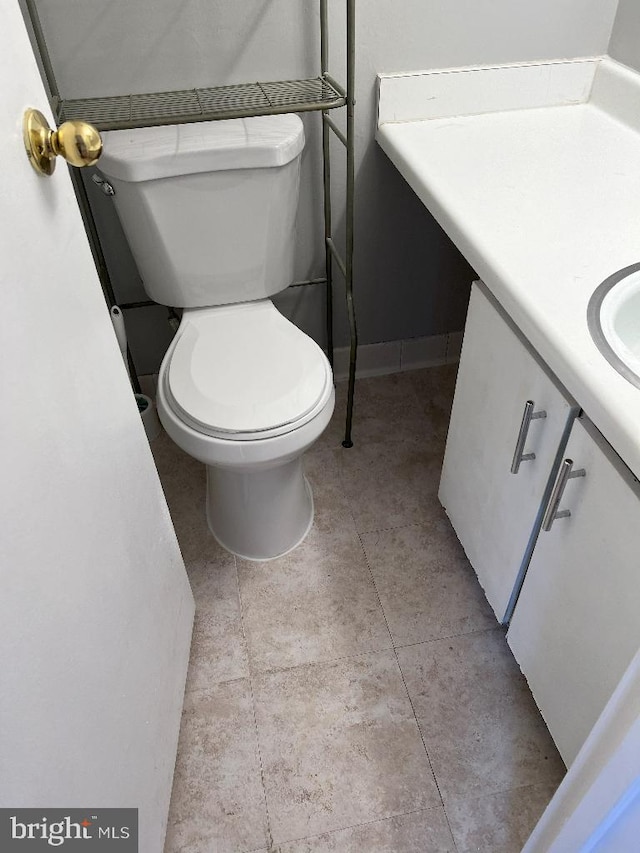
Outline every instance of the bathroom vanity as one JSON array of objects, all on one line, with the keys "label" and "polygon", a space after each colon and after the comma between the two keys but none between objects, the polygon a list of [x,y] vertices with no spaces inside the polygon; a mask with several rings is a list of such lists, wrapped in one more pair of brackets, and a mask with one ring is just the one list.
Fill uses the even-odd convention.
[{"label": "bathroom vanity", "polygon": [[[640,626],[637,616],[640,586],[637,555],[640,551],[640,488],[634,476],[512,324],[480,282],[473,285],[439,496],[499,620],[509,624],[507,638],[567,765],[572,762],[640,644]],[[527,425],[526,408],[533,414]]]},{"label": "bathroom vanity", "polygon": [[566,764],[572,762],[640,644],[637,604],[640,592],[640,392],[602,356],[588,330],[587,307],[592,293],[607,276],[640,260],[640,76],[607,58],[380,76],[378,142],[483,280],[473,285],[439,495],[499,621],[509,625],[507,638]]}]

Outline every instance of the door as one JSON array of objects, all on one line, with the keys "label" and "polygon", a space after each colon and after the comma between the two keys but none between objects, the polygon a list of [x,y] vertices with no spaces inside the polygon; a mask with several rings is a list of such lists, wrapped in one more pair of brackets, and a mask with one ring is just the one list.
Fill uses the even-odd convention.
[{"label": "door", "polygon": [[553,522],[551,529],[540,533],[515,611],[507,638],[566,765],[571,764],[640,645],[640,621],[637,614],[640,597],[640,527],[640,485],[586,419],[575,421],[564,455],[573,462],[573,472],[584,470],[586,475],[568,478],[560,509],[572,513]]},{"label": "door", "polygon": [[637,850],[640,836],[640,650],[636,654],[566,775],[563,781],[523,849],[523,853],[566,853],[573,850],[582,853],[630,853]]},{"label": "door", "polygon": [[21,121],[24,108],[31,105],[50,115],[17,1],[3,3],[0,19],[0,142],[0,271],[2,302],[0,309],[0,446],[2,479],[0,489],[0,807],[139,807],[140,851],[155,853],[162,849],[176,749],[193,614],[193,601],[170,518],[105,306],[65,164],[60,162],[52,178],[39,177],[30,167],[22,145]]},{"label": "door", "polygon": [[[522,567],[526,568],[527,550],[534,540],[539,511],[568,423],[577,411],[503,316],[480,282],[473,285],[439,492],[439,497],[499,620],[504,621],[511,595]],[[519,455],[534,456],[519,463],[517,473],[510,472],[527,402],[531,401],[531,419]]]}]

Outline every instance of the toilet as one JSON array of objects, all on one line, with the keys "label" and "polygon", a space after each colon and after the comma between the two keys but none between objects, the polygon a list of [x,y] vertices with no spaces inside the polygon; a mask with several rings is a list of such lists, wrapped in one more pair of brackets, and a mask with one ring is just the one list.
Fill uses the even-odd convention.
[{"label": "toilet", "polygon": [[160,366],[156,407],[165,430],[177,445],[207,466],[206,514],[210,530],[222,546],[238,556],[254,560],[272,559],[294,549],[306,536],[314,517],[312,490],[303,473],[302,455],[319,437],[331,418],[335,402],[332,369],[321,347],[278,312],[269,297],[292,284],[300,162],[305,138],[299,116],[281,115],[105,132],[100,170],[114,189],[114,203],[150,299],[183,310],[180,326]]}]

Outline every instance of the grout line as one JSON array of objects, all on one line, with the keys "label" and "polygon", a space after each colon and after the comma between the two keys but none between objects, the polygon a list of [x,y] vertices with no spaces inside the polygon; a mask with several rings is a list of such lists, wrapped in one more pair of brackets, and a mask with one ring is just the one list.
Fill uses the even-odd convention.
[{"label": "grout line", "polygon": [[[248,676],[248,666],[247,669],[247,674],[233,677],[210,680],[206,686],[188,687],[189,679],[187,677],[187,685],[185,688],[185,696],[195,694],[209,690],[212,686],[216,686],[230,684],[239,681],[247,680]],[[196,610],[194,622],[194,633],[192,639],[192,644],[189,665],[189,672],[199,665],[192,660],[195,638],[195,627],[199,612],[199,603],[201,599],[200,595],[194,591],[191,578],[189,574],[189,566],[200,559],[205,559],[208,566],[212,561],[200,555],[188,563],[185,562],[185,567],[192,590],[196,606]],[[230,554],[235,575],[236,585],[236,592],[239,597],[238,575],[236,557]],[[247,644],[243,628],[242,630],[243,650],[248,658]]]},{"label": "grout line", "polygon": [[266,670],[256,670],[254,675],[261,676],[272,675],[310,667],[330,666],[343,661],[356,659],[372,655],[378,655],[385,652],[394,652],[393,644],[386,647],[377,648],[350,654],[346,654],[328,659],[315,660],[307,661],[287,666],[273,667]]},{"label": "grout line", "polygon": [[[400,663],[395,646],[393,652],[404,687],[406,695],[410,705],[431,773],[433,777],[448,828],[456,850],[458,850],[448,816],[444,808],[444,801],[427,747],[423,733],[419,723],[414,704],[409,693],[408,687]],[[369,572],[385,621],[390,636],[393,643],[393,637],[376,583],[362,540],[360,540]]]},{"label": "grout line", "polygon": [[237,558],[234,554],[234,564],[236,576],[236,584],[240,613],[240,618],[243,638],[247,659],[249,688],[251,697],[253,721],[254,721],[254,730],[259,763],[260,776],[262,788],[266,818],[267,841],[269,850],[273,849],[273,837],[271,827],[271,822],[266,791],[264,767],[257,719],[250,650],[246,635],[244,624],[244,611],[239,579],[239,575],[237,563]]},{"label": "grout line", "polygon": [[[455,801],[468,803],[503,795],[508,794],[514,791],[519,791],[537,788],[538,787],[554,787],[555,789],[551,796],[549,803],[553,798],[562,780],[558,784],[552,783],[539,782],[531,784],[518,785],[489,793],[476,796],[456,796],[449,798],[445,803],[443,800],[443,809],[447,823],[451,832],[451,826],[449,821],[448,806]],[[457,851],[459,849],[455,838],[452,831],[451,834]],[[536,823],[542,818],[542,812]]]},{"label": "grout line", "polygon": [[395,654],[394,642],[393,637],[383,605],[376,583],[362,539],[358,532],[358,537],[368,571],[380,608],[389,636],[392,646],[391,646],[397,661],[397,657]]},{"label": "grout line", "polygon": [[[424,528],[432,526],[444,520],[435,516],[421,521],[416,521],[383,527],[370,528],[362,530],[357,530],[359,536],[385,532],[395,530],[420,527]],[[437,513],[444,513],[444,517],[449,521],[445,508],[441,504],[436,494],[433,498],[434,505]]]},{"label": "grout line", "polygon": [[[377,533],[382,533],[395,530],[401,530],[413,528],[421,528],[423,529],[431,527],[439,522],[441,519],[434,518],[423,521],[413,522],[406,524],[396,525],[389,527],[380,527],[380,528],[357,531],[359,536],[366,536]],[[439,505],[443,512],[445,510]]]},{"label": "grout line", "polygon": [[208,691],[219,686],[229,685],[241,681],[249,680],[247,676],[240,676],[234,678],[226,679],[219,681],[211,681],[206,687],[197,687],[185,689],[185,698],[187,695],[191,696]]},{"label": "grout line", "polygon": [[410,643],[402,643],[394,646],[394,651],[401,649],[409,648],[422,645],[463,637],[470,637],[474,635],[495,632],[500,632],[504,633],[504,627],[496,622],[496,625],[486,628],[478,628],[471,631],[444,635]]},{"label": "grout line", "polygon": [[404,685],[408,700],[411,706],[414,717],[423,746],[440,800],[450,834],[454,844],[454,847],[458,850],[457,844],[453,832],[445,807],[444,800],[432,762],[422,729],[419,722],[413,701],[409,693],[404,674],[401,667],[400,662],[395,649],[394,650],[399,671]]},{"label": "grout line", "polygon": [[[432,812],[444,807],[436,805],[431,807],[410,810],[406,812],[400,812],[379,818],[375,818],[358,823],[352,824],[312,835],[288,839],[278,843],[281,845],[285,845],[302,841],[307,841],[337,834],[337,833],[388,821],[424,812]],[[270,849],[269,853],[277,853],[279,848],[275,848],[272,852]]]},{"label": "grout line", "polygon": [[[561,779],[559,783],[542,781],[534,782],[528,782],[522,785],[515,785],[495,791],[471,796],[455,795],[448,798],[447,802],[451,803],[455,801],[460,801],[469,802],[486,799],[496,796],[500,796],[515,791],[519,791],[541,787],[553,787],[558,788],[562,781]],[[447,806],[445,801],[444,805],[445,811]]]}]

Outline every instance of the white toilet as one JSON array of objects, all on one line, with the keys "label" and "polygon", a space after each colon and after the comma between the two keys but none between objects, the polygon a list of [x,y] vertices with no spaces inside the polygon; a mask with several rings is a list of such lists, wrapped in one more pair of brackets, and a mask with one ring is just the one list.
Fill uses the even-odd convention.
[{"label": "white toilet", "polygon": [[332,416],[335,399],[331,367],[320,346],[280,314],[268,297],[292,284],[295,227],[301,154],[305,140],[300,117],[286,115],[105,132],[100,169],[114,188],[117,211],[150,298],[164,305],[184,308],[181,324],[160,368],[157,403],[161,422],[175,443],[207,466],[207,519],[213,535],[228,550],[247,559],[265,560],[287,553],[303,540],[313,521],[313,496],[302,469],[302,454],[318,439]]}]

